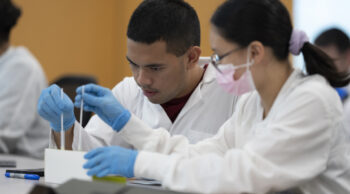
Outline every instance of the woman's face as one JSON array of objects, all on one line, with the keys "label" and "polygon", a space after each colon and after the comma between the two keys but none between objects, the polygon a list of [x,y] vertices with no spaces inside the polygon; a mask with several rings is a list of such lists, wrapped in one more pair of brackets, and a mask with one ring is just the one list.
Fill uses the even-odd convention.
[{"label": "woman's face", "polygon": [[[228,65],[232,65],[237,66],[248,63],[247,56],[249,51],[249,61],[254,63],[248,67],[250,69],[255,86],[255,88],[259,90],[259,88],[263,87],[266,77],[266,69],[264,64],[268,64],[268,61],[264,61],[263,59],[266,53],[267,52],[271,53],[273,51],[266,51],[269,49],[264,49],[262,44],[256,41],[252,42],[248,47],[243,47],[237,44],[231,42],[222,37],[216,27],[212,25],[210,33],[210,41],[213,52],[219,56],[222,56],[228,53],[230,53],[224,57],[221,57],[221,60],[217,62],[223,65],[227,64]],[[247,70],[247,66],[239,68],[235,71],[233,76],[234,80],[238,80],[245,72]]]},{"label": "woman's face", "polygon": [[[224,57],[219,57],[220,59],[217,64],[223,65],[227,64],[232,64],[235,66],[245,64],[249,61],[247,61],[248,48],[243,48],[239,45],[234,43],[232,43],[224,39],[219,33],[216,27],[212,25],[211,29],[210,36],[211,49],[212,47],[213,52],[219,56],[223,56]],[[238,68],[233,76],[235,80],[239,79],[243,73],[247,70],[247,67],[241,67],[243,68]]]}]

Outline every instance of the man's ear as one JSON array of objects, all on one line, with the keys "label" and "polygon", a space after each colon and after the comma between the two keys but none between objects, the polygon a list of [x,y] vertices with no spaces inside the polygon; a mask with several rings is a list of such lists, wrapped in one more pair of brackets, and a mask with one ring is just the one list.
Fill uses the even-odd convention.
[{"label": "man's ear", "polygon": [[259,41],[254,41],[249,45],[250,47],[250,60],[254,60],[254,63],[261,63],[261,62],[263,59],[265,55],[265,48],[263,44]]},{"label": "man's ear", "polygon": [[200,47],[196,46],[192,46],[187,52],[187,59],[186,57],[187,62],[188,66],[187,64],[187,69],[190,69],[196,66],[198,62],[201,55],[201,51]]}]

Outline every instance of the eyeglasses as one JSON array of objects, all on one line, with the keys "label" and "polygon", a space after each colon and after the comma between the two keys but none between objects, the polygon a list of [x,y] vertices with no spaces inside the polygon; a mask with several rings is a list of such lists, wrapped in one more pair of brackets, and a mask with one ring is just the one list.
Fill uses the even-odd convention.
[{"label": "eyeglasses", "polygon": [[216,69],[218,71],[221,73],[222,73],[218,67],[220,61],[225,57],[241,49],[241,47],[237,47],[239,48],[236,48],[220,56],[219,55],[215,53],[212,56],[211,54],[210,61]]}]

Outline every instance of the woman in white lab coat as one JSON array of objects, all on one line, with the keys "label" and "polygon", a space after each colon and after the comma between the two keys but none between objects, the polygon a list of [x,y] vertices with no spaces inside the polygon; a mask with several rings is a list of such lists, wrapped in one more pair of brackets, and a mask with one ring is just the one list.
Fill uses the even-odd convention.
[{"label": "woman in white lab coat", "polygon": [[[134,145],[138,151],[115,147],[106,147],[93,150],[85,156],[89,161],[83,166],[89,170],[88,175],[103,176],[107,174],[153,178],[161,181],[163,186],[174,190],[207,193],[262,193],[283,191],[295,187],[306,193],[350,193],[350,156],[349,143],[342,124],[342,104],[333,87],[345,86],[349,81],[348,75],[338,73],[329,57],[308,42],[306,35],[301,31],[293,30],[287,9],[277,0],[228,0],[217,9],[211,20],[211,46],[215,53],[212,57],[212,64],[218,69],[217,80],[229,93],[242,95],[232,118],[223,125],[216,136],[193,145],[189,144],[187,138],[180,136],[170,136],[166,129],[151,130],[132,114],[127,123],[117,129],[124,139]],[[96,110],[99,105],[91,100],[111,98],[98,92],[103,89],[96,87],[82,96],[87,109]],[[303,53],[306,65],[306,74],[292,66],[288,60],[289,53],[296,54]],[[121,109],[118,103],[112,103],[116,110]]]}]

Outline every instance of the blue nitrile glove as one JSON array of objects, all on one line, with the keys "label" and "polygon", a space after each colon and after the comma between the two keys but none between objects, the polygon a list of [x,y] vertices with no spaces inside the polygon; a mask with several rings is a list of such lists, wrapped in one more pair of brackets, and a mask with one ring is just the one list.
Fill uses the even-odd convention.
[{"label": "blue nitrile glove", "polygon": [[37,108],[39,115],[45,119],[50,122],[51,128],[59,133],[61,130],[61,113],[63,113],[63,127],[65,131],[72,127],[75,121],[74,108],[73,103],[70,99],[65,93],[63,96],[63,101],[61,98],[61,90],[55,83],[49,87],[43,90],[40,96]]},{"label": "blue nitrile glove", "polygon": [[90,170],[86,173],[90,176],[96,175],[98,177],[102,177],[111,174],[118,175],[130,178],[130,177],[134,177],[134,166],[135,162],[138,152],[135,150],[128,149],[117,146],[112,146],[110,147],[103,147],[95,149],[85,154],[84,158],[88,160],[84,165],[83,168]]},{"label": "blue nitrile glove", "polygon": [[130,112],[121,105],[109,89],[93,84],[89,84],[84,86],[84,95],[82,96],[82,86],[76,89],[77,95],[75,101],[75,106],[80,108],[81,100],[83,97],[84,110],[94,112],[105,122],[118,132],[122,129],[129,120],[131,116]]}]

